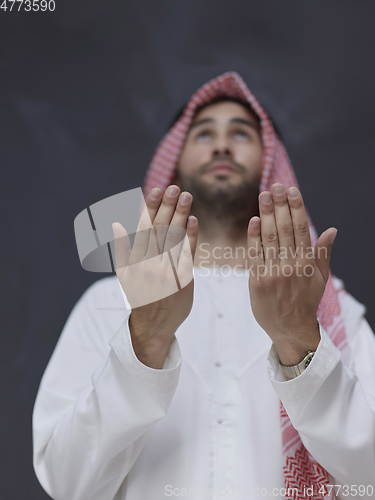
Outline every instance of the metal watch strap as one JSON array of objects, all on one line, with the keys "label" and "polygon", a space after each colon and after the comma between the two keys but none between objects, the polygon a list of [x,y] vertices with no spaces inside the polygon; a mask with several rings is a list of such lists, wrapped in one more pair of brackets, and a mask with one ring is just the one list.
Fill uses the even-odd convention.
[{"label": "metal watch strap", "polygon": [[292,366],[288,366],[282,365],[280,362],[281,368],[285,376],[291,378],[295,378],[303,372],[309,365],[315,353],[315,352],[309,351],[305,357],[299,364]]}]

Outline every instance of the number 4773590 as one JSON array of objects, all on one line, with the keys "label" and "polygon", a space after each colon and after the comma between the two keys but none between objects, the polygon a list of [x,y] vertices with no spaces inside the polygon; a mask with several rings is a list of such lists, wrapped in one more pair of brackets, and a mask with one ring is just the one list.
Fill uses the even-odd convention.
[{"label": "number 4773590", "polygon": [[351,495],[351,497],[361,497],[365,495],[368,497],[374,495],[374,487],[371,485],[332,485],[326,484],[328,485],[322,485],[319,490],[319,494],[323,497],[329,494],[333,491],[336,496],[340,493],[342,497]]},{"label": "number 4773590", "polygon": [[3,0],[0,7],[3,11],[22,11],[20,10],[29,11],[54,11],[56,6],[54,0]]}]

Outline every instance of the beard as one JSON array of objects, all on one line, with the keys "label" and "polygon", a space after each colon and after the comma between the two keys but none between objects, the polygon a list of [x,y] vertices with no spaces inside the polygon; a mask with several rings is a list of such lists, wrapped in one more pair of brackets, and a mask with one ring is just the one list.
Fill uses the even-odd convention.
[{"label": "beard", "polygon": [[241,166],[239,172],[242,178],[240,182],[232,184],[229,177],[224,175],[217,175],[214,181],[208,181],[202,178],[201,173],[196,174],[195,176],[182,178],[177,174],[176,180],[178,180],[181,190],[189,191],[193,197],[193,201],[190,213],[197,216],[203,212],[218,220],[232,219],[233,222],[245,219],[248,221],[251,216],[255,215],[259,215],[258,202],[259,188],[260,178],[250,178],[245,174],[249,173]]}]

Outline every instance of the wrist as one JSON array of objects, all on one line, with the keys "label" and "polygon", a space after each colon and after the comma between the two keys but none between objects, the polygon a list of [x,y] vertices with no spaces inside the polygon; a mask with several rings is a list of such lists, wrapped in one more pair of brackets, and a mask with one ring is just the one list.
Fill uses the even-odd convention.
[{"label": "wrist", "polygon": [[144,324],[140,324],[130,316],[129,321],[129,328],[133,349],[138,359],[145,365],[155,369],[162,369],[171,344],[174,338],[174,334],[163,335],[160,330],[156,331],[151,327]]},{"label": "wrist", "polygon": [[281,369],[288,381],[289,380],[295,378],[304,372],[306,369],[310,364],[315,354],[315,351],[308,351],[308,353],[301,362],[295,365],[291,366],[287,366],[280,364]]},{"label": "wrist", "polygon": [[318,320],[316,322],[316,327],[304,330],[303,334],[296,337],[292,337],[284,340],[274,341],[274,344],[281,364],[285,366],[293,366],[302,362],[309,352],[315,352],[320,342],[320,333]]}]

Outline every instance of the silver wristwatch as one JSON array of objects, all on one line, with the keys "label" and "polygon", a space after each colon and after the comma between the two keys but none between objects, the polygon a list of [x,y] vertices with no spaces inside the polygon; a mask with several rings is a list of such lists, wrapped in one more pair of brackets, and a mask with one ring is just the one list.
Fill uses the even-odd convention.
[{"label": "silver wristwatch", "polygon": [[309,365],[315,353],[315,352],[309,351],[305,357],[299,364],[292,366],[285,366],[280,363],[281,367],[282,370],[285,376],[291,379],[295,378],[303,372]]}]

